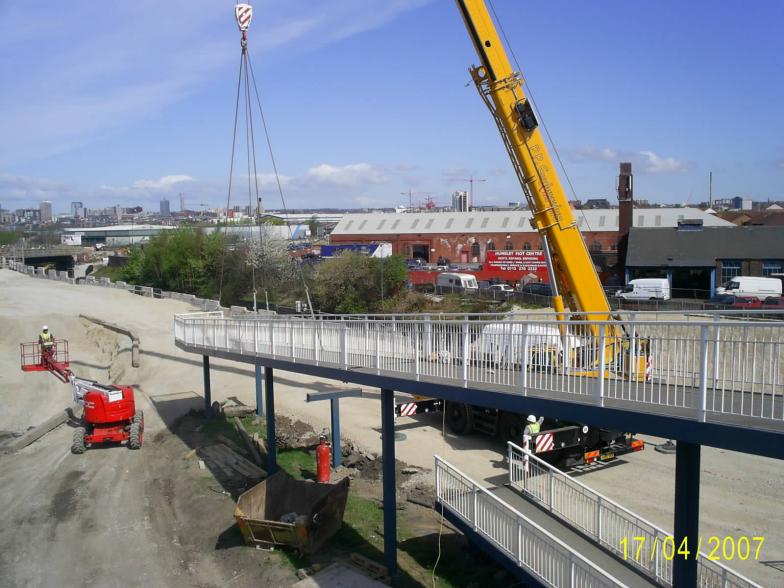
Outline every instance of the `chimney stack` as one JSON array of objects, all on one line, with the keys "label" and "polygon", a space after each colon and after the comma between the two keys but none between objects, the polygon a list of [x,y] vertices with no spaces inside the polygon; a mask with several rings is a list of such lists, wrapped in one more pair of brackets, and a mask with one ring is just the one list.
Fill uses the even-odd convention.
[{"label": "chimney stack", "polygon": [[620,164],[620,172],[618,181],[619,219],[619,237],[627,236],[632,225],[634,204],[633,197],[633,185],[632,164],[629,162],[624,162]]}]

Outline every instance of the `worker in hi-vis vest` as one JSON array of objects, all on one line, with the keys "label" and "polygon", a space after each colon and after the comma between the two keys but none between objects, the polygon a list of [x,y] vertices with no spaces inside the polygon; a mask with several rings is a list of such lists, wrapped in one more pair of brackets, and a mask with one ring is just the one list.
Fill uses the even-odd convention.
[{"label": "worker in hi-vis vest", "polygon": [[540,416],[538,420],[535,415],[532,414],[527,417],[527,424],[523,432],[524,466],[524,470],[527,475],[529,472],[528,455],[531,451],[530,443],[532,436],[540,432],[541,426],[545,418]]},{"label": "worker in hi-vis vest", "polygon": [[39,336],[39,342],[41,353],[51,353],[55,343],[54,337],[49,330],[47,325],[43,325],[41,334]]}]

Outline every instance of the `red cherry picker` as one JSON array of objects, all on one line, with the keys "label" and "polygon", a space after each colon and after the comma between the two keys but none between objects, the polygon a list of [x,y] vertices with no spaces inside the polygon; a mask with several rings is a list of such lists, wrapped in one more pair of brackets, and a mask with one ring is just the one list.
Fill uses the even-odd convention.
[{"label": "red cherry picker", "polygon": [[134,391],[131,386],[107,385],[75,376],[70,368],[68,345],[68,340],[56,340],[48,347],[38,342],[21,343],[21,369],[26,372],[45,371],[52,373],[58,380],[71,385],[74,402],[84,408],[80,425],[74,431],[71,451],[76,454],[84,453],[87,447],[108,442],[126,443],[130,449],[140,449],[143,441],[144,423],[143,412],[135,407]]}]

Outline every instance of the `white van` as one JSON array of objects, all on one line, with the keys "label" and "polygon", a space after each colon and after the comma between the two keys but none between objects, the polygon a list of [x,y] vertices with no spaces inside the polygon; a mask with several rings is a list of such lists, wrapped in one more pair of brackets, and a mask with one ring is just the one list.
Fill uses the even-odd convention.
[{"label": "white van", "polygon": [[716,288],[716,295],[728,294],[739,296],[754,297],[764,301],[766,299],[770,297],[777,297],[782,295],[782,281],[777,278],[737,276],[732,278],[721,287]]},{"label": "white van", "polygon": [[479,289],[478,283],[475,276],[471,274],[455,273],[442,273],[438,275],[436,283],[436,291],[443,293],[449,293],[450,291],[459,292],[464,291],[470,293],[476,293]]},{"label": "white van", "polygon": [[626,300],[669,300],[671,296],[670,284],[667,278],[643,278],[630,280],[628,284],[622,289],[616,292],[615,297]]}]

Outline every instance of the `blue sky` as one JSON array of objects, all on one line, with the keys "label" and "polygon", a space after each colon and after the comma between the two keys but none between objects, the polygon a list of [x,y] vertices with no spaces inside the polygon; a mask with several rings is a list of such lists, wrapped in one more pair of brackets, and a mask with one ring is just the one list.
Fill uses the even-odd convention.
[{"label": "blue sky", "polygon": [[[714,172],[714,197],[747,195],[759,200],[784,198],[784,77],[782,73],[784,2],[774,0],[739,1],[493,0],[496,9],[580,198],[613,197],[618,162],[634,162],[636,197],[671,203],[696,203],[707,198],[708,171]],[[138,204],[156,211],[160,199],[183,193],[190,207],[225,205],[240,41],[230,0],[147,0],[92,2],[77,0],[66,3],[0,0],[0,205],[7,209],[34,205],[47,198],[62,212],[73,199],[95,206]],[[447,204],[452,190],[467,188],[468,175],[487,180],[474,186],[476,204],[502,204],[522,198],[494,125],[470,82],[467,68],[477,60],[456,8],[450,0],[257,1],[249,37],[251,54],[289,207],[395,206],[408,200],[399,193],[413,190],[415,202],[429,193],[439,204]],[[266,208],[280,209],[261,135],[257,132],[258,166]],[[247,184],[235,184],[231,204],[247,204]]]}]

